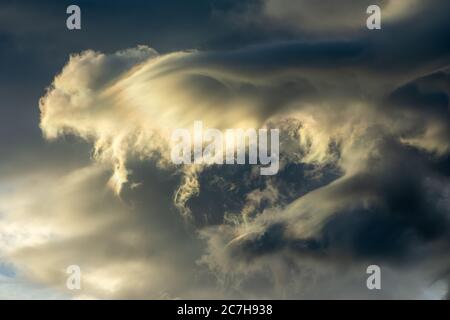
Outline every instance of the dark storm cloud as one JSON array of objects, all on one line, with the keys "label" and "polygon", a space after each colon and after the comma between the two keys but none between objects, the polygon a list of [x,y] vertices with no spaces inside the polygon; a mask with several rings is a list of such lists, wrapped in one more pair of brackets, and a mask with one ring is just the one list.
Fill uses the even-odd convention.
[{"label": "dark storm cloud", "polygon": [[[240,250],[256,256],[287,249],[308,253],[317,251],[334,255],[333,251],[338,250],[362,259],[373,258],[403,261],[408,254],[414,256],[416,248],[428,243],[441,241],[443,246],[441,250],[448,250],[447,242],[450,223],[449,207],[439,206],[439,201],[447,196],[438,186],[430,187],[433,183],[433,179],[440,179],[440,173],[431,169],[430,162],[425,155],[411,148],[400,145],[392,141],[387,140],[382,147],[381,159],[373,159],[370,164],[370,171],[357,175],[341,183],[332,196],[337,198],[348,197],[354,199],[346,209],[337,211],[325,221],[316,238],[306,239],[292,239],[286,232],[286,225],[279,223],[270,224],[261,235],[252,240],[243,241]],[[362,201],[367,195],[376,200],[363,204]]]},{"label": "dark storm cloud", "polygon": [[448,155],[448,138],[450,135],[449,116],[450,118],[449,99],[449,70],[446,68],[414,80],[407,83],[394,90],[387,96],[382,105],[385,113],[402,120],[397,123],[404,128],[403,138],[412,139],[419,135],[426,134],[429,147],[433,146],[443,159]]},{"label": "dark storm cloud", "polygon": [[[372,194],[376,200],[366,208],[359,208],[351,209],[347,212],[336,213],[325,225],[323,229],[323,235],[331,247],[335,246],[346,251],[353,252],[358,257],[385,257],[389,259],[401,259],[408,255],[415,255],[414,250],[424,244],[440,241],[444,244],[448,238],[449,226],[449,208],[438,206],[439,200],[446,197],[445,193],[440,190],[438,186],[430,187],[435,179],[441,179],[440,174],[432,171],[427,156],[411,148],[402,146],[392,141],[387,141],[382,148],[381,159],[374,159],[370,171],[361,175],[354,177],[343,186],[341,192],[345,193],[358,199],[360,194]],[[442,250],[447,250],[444,245]]]},{"label": "dark storm cloud", "polygon": [[[376,263],[380,265],[401,269],[419,269],[426,278],[446,279],[440,273],[448,268],[447,255],[449,249],[450,211],[448,205],[448,179],[434,165],[435,159],[418,150],[398,143],[387,137],[381,144],[376,157],[369,161],[367,171],[337,182],[333,187],[334,191],[323,198],[324,202],[334,199],[349,199],[344,206],[333,208],[329,217],[324,219],[313,235],[303,237],[294,235],[291,229],[297,224],[301,226],[302,220],[292,219],[263,223],[261,231],[246,234],[230,242],[222,257],[211,258],[213,254],[204,260],[209,264],[213,258],[224,263],[222,259],[229,259],[231,264],[228,273],[239,272],[237,267],[233,270],[232,263],[239,261],[245,265],[244,269],[259,266],[276,266],[278,262],[285,260],[289,270],[307,268],[307,261],[315,261],[320,265],[334,264],[337,268],[343,267],[347,269],[352,265]],[[330,279],[315,280],[316,289],[326,285]],[[218,235],[209,234],[212,240]],[[302,286],[306,280],[299,280]]]},{"label": "dark storm cloud", "polygon": [[[51,226],[63,240],[22,248],[14,253],[18,263],[33,266],[29,277],[51,284],[60,283],[63,269],[74,257],[87,266],[88,295],[103,297],[164,297],[204,297],[418,297],[431,279],[444,278],[448,265],[450,221],[449,188],[449,100],[450,24],[448,20],[449,4],[433,0],[410,6],[404,1],[378,1],[385,12],[382,31],[368,31],[365,27],[367,1],[355,2],[315,1],[177,1],[79,2],[7,1],[0,4],[0,55],[1,113],[0,146],[6,154],[0,167],[3,178],[14,181],[34,170],[41,190],[25,187],[20,201],[13,197],[3,209],[19,221],[8,220],[8,228],[20,226],[28,233]],[[193,115],[209,116],[225,127],[239,120],[255,119],[258,124],[281,128],[281,164],[279,173],[272,177],[260,177],[251,166],[211,166],[192,172],[167,165],[164,150],[165,141],[156,136],[146,136],[147,125],[162,125],[158,119],[166,113],[185,121]],[[361,285],[368,262],[386,266],[387,290],[378,296],[369,294]],[[72,58],[42,103],[41,127],[46,136],[56,137],[70,132],[69,138],[50,147],[40,137],[37,101],[73,52],[94,49]],[[82,31],[71,32],[65,28],[66,6],[75,3],[82,8]],[[112,181],[120,186],[117,196],[104,188]],[[110,54],[140,44],[148,44],[161,54],[145,47]],[[155,98],[158,109],[152,114],[146,106]],[[31,214],[42,219],[31,226],[27,222]],[[140,73],[123,76],[138,64]],[[241,116],[243,102],[253,111]],[[90,158],[87,149],[91,143],[95,146]],[[176,198],[184,189],[186,198]],[[190,213],[182,217],[180,209]]]},{"label": "dark storm cloud", "polygon": [[293,120],[285,122],[280,138],[281,151],[280,160],[283,165],[276,176],[265,176],[255,175],[254,170],[251,165],[233,166],[212,166],[199,173],[198,177],[200,188],[198,196],[189,199],[186,204],[193,214],[193,223],[199,226],[208,226],[226,223],[227,216],[238,216],[243,212],[250,218],[260,214],[266,209],[276,206],[283,207],[300,197],[315,189],[320,188],[343,175],[336,162],[338,156],[331,143],[328,153],[331,160],[327,164],[304,163],[296,161],[306,155],[310,150],[298,146],[299,135],[298,130],[301,126],[299,122]]}]

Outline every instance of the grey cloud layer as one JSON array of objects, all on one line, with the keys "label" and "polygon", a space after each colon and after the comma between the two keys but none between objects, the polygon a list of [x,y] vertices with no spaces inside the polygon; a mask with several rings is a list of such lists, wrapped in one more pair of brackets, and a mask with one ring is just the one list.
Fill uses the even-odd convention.
[{"label": "grey cloud layer", "polygon": [[[230,50],[190,50],[160,54],[145,45],[109,54],[91,50],[72,56],[40,102],[42,132],[50,140],[73,134],[92,145],[92,163],[70,174],[58,174],[58,187],[49,178],[39,177],[48,187],[38,192],[25,185],[2,211],[7,216],[0,233],[10,235],[22,227],[26,231],[12,238],[7,254],[32,279],[58,288],[63,281],[65,265],[80,264],[87,282],[81,297],[139,297],[348,298],[440,298],[444,293],[434,291],[433,281],[447,278],[450,233],[449,122],[449,46],[444,42],[450,31],[447,21],[438,14],[431,20],[430,13],[441,11],[434,2],[418,5],[426,19],[416,24],[412,22],[418,14],[415,8],[401,9],[407,1],[382,1],[387,12],[386,31],[373,35],[361,31],[349,1],[344,1],[328,24],[317,24],[318,19],[294,21],[300,9],[313,17],[334,4],[302,1],[255,2],[260,11],[255,20],[271,22],[265,27],[252,25],[268,37],[266,43]],[[172,128],[191,127],[194,120],[202,120],[206,126],[223,129],[237,127],[280,127],[281,166],[277,176],[261,177],[254,166],[174,166],[169,160],[169,139]],[[383,292],[370,292],[364,287],[366,265],[374,263],[383,266]],[[301,39],[273,38],[270,28],[291,29]],[[253,22],[245,19],[246,9],[227,17],[238,20],[236,28]],[[343,29],[327,32],[327,28],[343,25]],[[26,221],[33,215],[33,224]]]}]

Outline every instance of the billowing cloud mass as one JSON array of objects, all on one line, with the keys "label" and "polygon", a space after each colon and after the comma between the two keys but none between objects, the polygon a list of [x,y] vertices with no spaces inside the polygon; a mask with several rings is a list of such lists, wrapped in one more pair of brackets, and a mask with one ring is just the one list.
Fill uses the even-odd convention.
[{"label": "billowing cloud mass", "polygon": [[[66,266],[78,264],[83,272],[83,289],[73,295],[80,298],[444,298],[450,273],[450,162],[449,121],[450,69],[449,24],[433,1],[381,1],[387,27],[373,36],[365,29],[366,3],[323,1],[269,1],[253,2],[226,14],[217,9],[216,16],[234,22],[234,28],[253,26],[268,36],[266,41],[224,50],[190,50],[159,53],[149,46],[141,45],[111,53],[88,50],[73,54],[40,100],[40,127],[46,140],[81,139],[92,148],[90,162],[68,172],[36,173],[31,180],[12,179],[13,189],[2,195],[0,236],[6,240],[0,251],[26,278],[65,292]],[[196,119],[211,128],[280,128],[280,170],[275,176],[261,176],[256,165],[175,165],[170,161],[171,130],[181,127],[191,130]],[[367,265],[379,264],[383,271],[383,291],[368,291],[365,285]],[[277,38],[271,30],[290,33]],[[249,9],[256,8],[258,13],[249,17]],[[329,19],[316,18],[329,12]]]}]

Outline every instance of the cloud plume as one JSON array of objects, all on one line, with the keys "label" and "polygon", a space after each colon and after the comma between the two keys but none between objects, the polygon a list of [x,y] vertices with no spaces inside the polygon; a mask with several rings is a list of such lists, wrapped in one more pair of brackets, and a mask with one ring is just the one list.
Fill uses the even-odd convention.
[{"label": "cloud plume", "polygon": [[[236,7],[226,14],[218,8],[214,13],[237,28],[251,26],[268,40],[223,50],[177,50],[161,53],[145,44],[112,53],[89,50],[72,55],[40,100],[40,126],[45,140],[81,140],[91,148],[91,160],[71,172],[40,173],[34,176],[42,188],[11,178],[12,196],[1,208],[0,236],[9,240],[0,250],[27,278],[57,288],[63,286],[65,266],[79,263],[83,271],[83,291],[77,298],[442,298],[446,294],[432,286],[448,280],[450,227],[449,123],[450,49],[442,40],[448,38],[450,27],[431,0],[429,5],[411,1],[380,1],[386,19],[384,26],[396,40],[384,33],[370,34],[362,29],[365,0],[355,6],[351,1],[335,2],[267,0]],[[261,176],[257,165],[174,165],[170,159],[170,138],[173,128],[192,128],[194,121],[202,121],[205,127],[223,130],[231,128],[280,128],[280,169],[275,176]],[[382,266],[384,290],[375,293],[365,289],[365,268],[372,263]],[[326,8],[336,8],[336,14],[325,23],[316,16]],[[423,23],[411,24],[412,18],[424,14]],[[257,8],[255,16],[248,17],[248,9]],[[411,27],[416,37],[408,35]],[[435,13],[435,19],[426,18]]]}]

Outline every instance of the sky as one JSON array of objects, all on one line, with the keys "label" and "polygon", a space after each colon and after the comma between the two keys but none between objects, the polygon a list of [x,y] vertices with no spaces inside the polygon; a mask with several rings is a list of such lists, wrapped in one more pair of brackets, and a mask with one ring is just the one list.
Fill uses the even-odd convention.
[{"label": "sky", "polygon": [[[450,2],[435,0],[339,0],[284,0],[52,1],[0,1],[0,299],[444,299],[449,297],[450,265],[450,114],[449,105],[450,83]],[[276,175],[260,176],[258,165],[175,165],[170,158],[170,131],[179,128],[191,128],[196,120],[211,128],[276,128],[280,130],[280,167]],[[66,29],[66,8],[73,3],[81,8],[81,30]],[[367,290],[367,266],[378,265],[381,269],[381,290]],[[366,8],[374,4],[381,8],[381,30],[368,30]],[[81,270],[81,290],[68,290],[66,268],[76,264]]]}]

